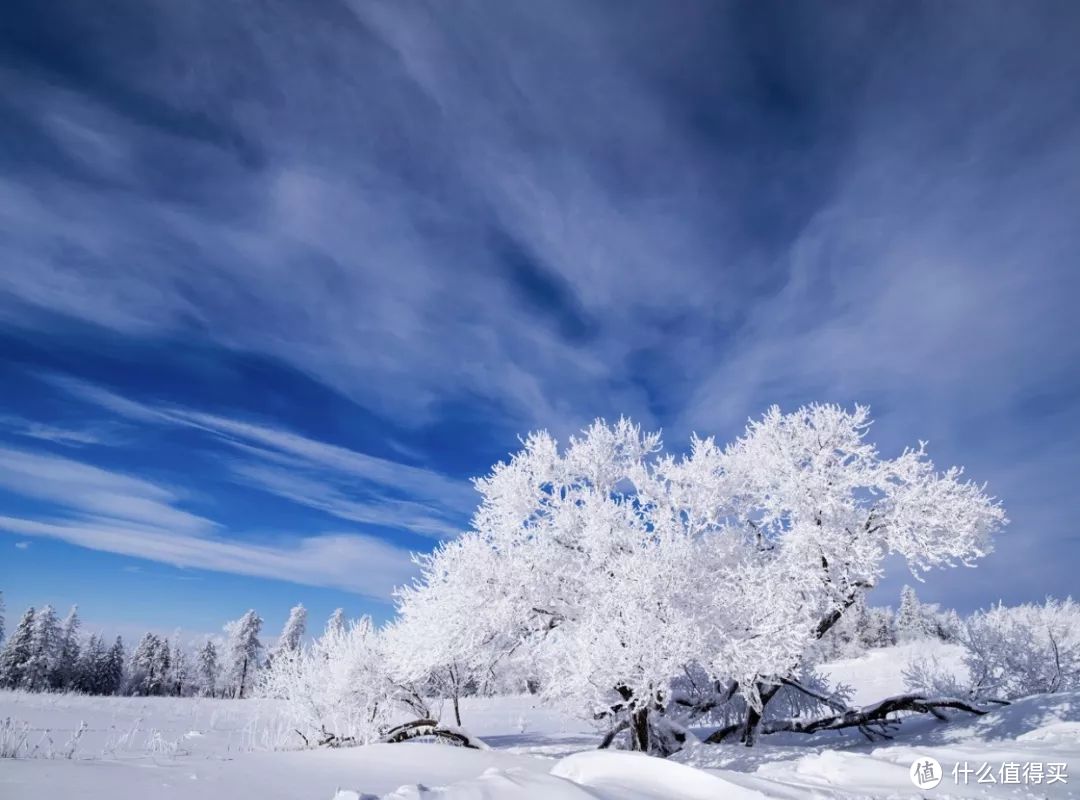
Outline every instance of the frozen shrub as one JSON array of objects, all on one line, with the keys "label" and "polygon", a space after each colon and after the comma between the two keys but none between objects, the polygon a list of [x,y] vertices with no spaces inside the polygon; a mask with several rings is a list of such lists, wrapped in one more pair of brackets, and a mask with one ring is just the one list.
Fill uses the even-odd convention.
[{"label": "frozen shrub", "polygon": [[977,699],[1012,699],[1031,695],[1080,689],[1080,608],[1070,597],[1061,602],[1049,597],[1043,605],[1029,604],[1012,607],[1001,605],[977,612],[962,623],[957,638],[965,648],[964,665],[969,676],[964,680],[942,668],[936,661],[916,661],[904,672],[908,685],[914,689],[937,695],[964,695]]},{"label": "frozen shrub", "polygon": [[1043,605],[1029,604],[1012,607],[999,605],[973,615],[966,624],[961,638],[969,653],[965,661],[970,672],[973,693],[979,696],[995,696],[1013,698],[1042,693],[1050,693],[1080,688],[1080,607],[1069,598],[1062,601],[1048,599]]},{"label": "frozen shrub", "polygon": [[289,653],[280,653],[262,674],[261,694],[283,699],[292,723],[308,745],[364,744],[376,740],[386,728],[391,718],[396,691],[385,675],[379,635],[367,617],[345,626],[332,626],[310,645]]}]

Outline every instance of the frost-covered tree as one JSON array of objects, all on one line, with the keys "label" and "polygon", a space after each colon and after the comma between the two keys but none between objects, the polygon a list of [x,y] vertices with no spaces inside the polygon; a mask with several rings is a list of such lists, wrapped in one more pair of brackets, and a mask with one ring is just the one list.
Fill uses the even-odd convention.
[{"label": "frost-covered tree", "polygon": [[890,607],[874,607],[869,610],[865,640],[867,647],[875,648],[886,647],[896,644],[894,615]]},{"label": "frost-covered tree", "polygon": [[422,716],[427,714],[422,698],[427,694],[452,700],[455,724],[461,725],[460,698],[464,692],[494,676],[497,667],[512,668],[515,654],[512,641],[515,609],[508,605],[485,609],[486,593],[470,594],[470,587],[479,581],[494,580],[494,564],[490,548],[478,538],[469,536],[447,542],[432,555],[418,556],[416,560],[422,571],[423,582],[397,591],[397,618],[383,634],[383,646],[390,669],[402,690],[414,698],[415,711]]},{"label": "frost-covered tree", "polygon": [[[554,440],[545,434],[528,436],[524,451],[477,483],[483,499],[471,533],[444,545],[422,563],[422,584],[401,594],[401,624],[413,624],[411,617],[431,617],[417,642],[429,641],[433,664],[464,664],[473,669],[517,657],[534,666],[547,698],[590,717],[618,708],[623,717],[646,714],[660,701],[667,681],[692,659],[691,599],[688,593],[670,590],[689,576],[691,539],[668,527],[655,527],[640,492],[652,478],[644,465],[660,444],[625,420],[613,428],[597,424],[560,454]],[[425,605],[437,611],[421,615],[416,613]]]},{"label": "frost-covered tree", "polygon": [[254,610],[249,610],[241,618],[230,623],[225,627],[228,635],[226,670],[231,692],[236,698],[243,698],[253,684],[259,663],[259,658],[263,648],[259,638],[263,621]]},{"label": "frost-covered tree", "polygon": [[80,651],[80,623],[77,606],[72,606],[67,616],[60,627],[56,650],[55,662],[52,667],[49,683],[51,688],[59,690],[74,688],[77,683]]},{"label": "frost-covered tree", "polygon": [[824,660],[854,657],[865,651],[869,645],[867,643],[870,613],[864,597],[860,596],[826,635],[821,638],[818,652]]},{"label": "frost-covered tree", "polygon": [[123,687],[123,672],[124,656],[122,643],[119,637],[111,647],[107,648],[101,636],[93,633],[82,648],[78,663],[76,681],[73,686],[82,692],[97,695],[112,695],[119,694]]},{"label": "frost-covered tree", "polygon": [[893,629],[893,615],[891,609],[884,607],[872,607],[867,605],[865,599],[859,598],[843,616],[820,641],[819,655],[825,660],[855,657],[870,649],[890,646],[896,643]]},{"label": "frost-covered tree", "polygon": [[5,637],[5,607],[4,603],[3,592],[0,590],[0,645],[3,644]]},{"label": "frost-covered tree", "polygon": [[934,634],[939,638],[945,641],[953,642],[958,641],[963,631],[963,622],[955,610],[950,609],[946,611],[935,611],[932,621],[934,626]]},{"label": "frost-covered tree", "polygon": [[301,603],[292,608],[274,649],[271,654],[271,659],[281,656],[289,657],[298,651],[306,631],[307,611]]},{"label": "frost-covered tree", "polygon": [[168,680],[171,660],[168,640],[148,632],[143,637],[132,654],[129,675],[129,692],[138,695],[157,695],[165,693]]},{"label": "frost-covered tree", "polygon": [[347,627],[347,623],[344,610],[343,608],[336,608],[326,623],[326,632],[330,631],[343,632]]},{"label": "frost-covered tree", "polygon": [[113,644],[109,649],[105,663],[105,668],[101,676],[100,693],[108,695],[120,694],[123,688],[125,675],[125,665],[126,661],[124,644],[121,637],[117,636]]},{"label": "frost-covered tree", "polygon": [[51,678],[57,662],[60,642],[60,626],[52,605],[46,605],[34,615],[29,658],[25,665],[24,687],[31,691],[40,691],[48,689],[51,684]]},{"label": "frost-covered tree", "polygon": [[[767,581],[770,602],[781,612],[753,634],[752,644],[738,635],[733,653],[721,644],[721,656],[737,665],[734,676],[751,708],[741,738],[751,742],[759,712],[795,668],[806,663],[808,647],[837,624],[862,595],[879,581],[887,553],[902,554],[913,571],[972,562],[990,549],[990,535],[1005,522],[1004,514],[980,486],[963,481],[957,467],[938,474],[921,445],[885,460],[865,438],[870,421],[865,406],[849,412],[835,406],[812,406],[784,416],[774,407],[760,421],[751,423],[745,436],[722,451],[699,439],[684,467],[674,472],[696,496],[704,490],[729,496],[730,500],[707,504],[721,528],[741,535],[741,557],[753,565],[727,571],[733,579],[746,572],[772,574]],[[764,596],[757,590],[733,606],[751,614]],[[729,604],[724,584],[713,584],[717,603]],[[780,621],[780,631],[769,632]]]},{"label": "frost-covered tree", "polygon": [[659,456],[660,439],[623,420],[612,427],[598,421],[563,450],[545,432],[528,436],[521,452],[476,483],[482,499],[469,533],[440,547],[423,565],[423,580],[403,600],[416,606],[424,593],[437,594],[442,624],[432,626],[432,650],[482,663],[521,657],[535,668],[547,695],[629,734],[631,747],[669,753],[685,735],[672,720],[672,678],[696,666],[727,701],[742,703],[746,715],[736,732],[751,744],[769,703],[811,667],[820,641],[881,577],[885,556],[898,552],[914,570],[971,562],[989,550],[991,534],[1006,521],[1000,508],[976,485],[961,480],[960,469],[936,472],[922,445],[888,460],[864,439],[870,421],[867,409],[814,405],[786,415],[774,407],[728,448],[698,437],[685,457]]},{"label": "frost-covered tree", "polygon": [[35,608],[29,606],[0,653],[0,684],[5,688],[22,688],[26,686],[27,666],[32,656],[35,615]]},{"label": "frost-covered tree", "polygon": [[219,667],[217,649],[213,641],[208,639],[198,653],[197,673],[201,695],[208,697],[216,696],[219,671]]},{"label": "frost-covered tree", "polygon": [[131,655],[128,670],[128,693],[139,695],[151,695],[154,684],[152,673],[155,663],[155,654],[159,644],[158,636],[148,631],[139,641]]},{"label": "frost-covered tree", "polygon": [[924,608],[915,591],[910,585],[905,585],[901,591],[899,611],[897,615],[896,628],[898,639],[902,641],[908,641],[926,638],[932,634]]},{"label": "frost-covered tree", "polygon": [[926,603],[920,601],[914,589],[906,585],[901,592],[901,602],[896,621],[896,635],[899,641],[909,641],[927,638],[936,638],[948,641],[954,641],[959,634],[961,622],[956,612],[951,610],[943,611],[938,604]]},{"label": "frost-covered tree", "polygon": [[94,695],[105,694],[104,688],[107,663],[107,652],[101,637],[96,634],[91,634],[82,648],[79,656],[73,688],[81,692]]},{"label": "frost-covered tree", "polygon": [[168,676],[168,692],[175,696],[183,696],[189,688],[190,671],[187,654],[180,644],[176,641],[171,652]]}]

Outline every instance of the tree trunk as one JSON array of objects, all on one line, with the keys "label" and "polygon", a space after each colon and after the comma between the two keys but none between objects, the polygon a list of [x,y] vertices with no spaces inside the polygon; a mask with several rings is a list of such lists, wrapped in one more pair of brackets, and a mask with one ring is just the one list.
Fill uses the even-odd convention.
[{"label": "tree trunk", "polygon": [[[761,723],[765,707],[782,686],[779,682],[762,689],[763,684],[758,684],[759,695],[761,699],[761,712],[748,707],[746,716],[740,730],[740,741],[748,747],[753,746]],[[845,613],[858,600],[860,590],[871,588],[868,584],[857,583],[852,591],[846,596],[841,604],[820,620],[814,632],[815,639],[821,639],[838,623]],[[823,557],[822,562],[827,574],[828,568],[828,562]]]},{"label": "tree trunk", "polygon": [[630,730],[630,738],[631,750],[648,753],[650,748],[649,733],[649,709],[646,707],[632,711],[631,715]]},{"label": "tree trunk", "polygon": [[781,687],[778,683],[762,689],[762,684],[758,684],[758,689],[761,702],[761,712],[752,707],[748,707],[745,719],[740,734],[740,742],[749,747],[754,745],[759,727],[761,723],[765,708]]},{"label": "tree trunk", "polygon": [[460,728],[461,722],[459,699],[461,690],[459,680],[459,676],[455,670],[451,665],[448,669],[452,694],[452,700],[456,723]]}]

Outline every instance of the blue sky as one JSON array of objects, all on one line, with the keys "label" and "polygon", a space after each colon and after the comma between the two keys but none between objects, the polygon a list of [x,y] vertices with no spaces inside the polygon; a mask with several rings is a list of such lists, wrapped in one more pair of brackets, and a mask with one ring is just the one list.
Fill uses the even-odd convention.
[{"label": "blue sky", "polygon": [[[254,605],[275,629],[298,600],[322,618],[337,606],[386,618],[390,588],[411,578],[410,556],[467,525],[474,499],[469,483],[537,427],[565,436],[597,416],[631,415],[681,449],[692,431],[730,438],[770,403],[869,402],[877,418],[872,435],[887,454],[924,438],[940,466],[959,463],[1003,500],[1013,523],[978,570],[930,575],[921,595],[963,609],[1071,592],[1080,560],[1079,368],[1080,14],[1074,4],[500,2],[453,4],[380,2],[147,2],[42,4],[15,0],[0,36],[0,574],[10,617],[30,603],[79,604],[92,624],[124,631],[146,627],[212,630]],[[892,603],[907,575],[899,568],[874,599]]]}]

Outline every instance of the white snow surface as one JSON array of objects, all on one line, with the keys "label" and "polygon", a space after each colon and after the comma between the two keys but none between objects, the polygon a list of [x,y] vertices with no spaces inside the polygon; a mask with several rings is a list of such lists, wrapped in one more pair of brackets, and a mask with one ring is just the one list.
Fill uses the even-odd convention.
[{"label": "white snow surface", "polygon": [[854,689],[850,702],[854,705],[865,705],[887,697],[902,693],[906,690],[902,671],[914,660],[934,657],[942,668],[964,679],[968,674],[962,662],[964,650],[958,645],[937,642],[915,641],[887,648],[873,649],[858,658],[838,660],[824,666],[822,670],[832,682],[847,684]]},{"label": "white snow surface", "polygon": [[[109,698],[0,692],[0,753],[20,740],[18,758],[0,758],[0,799],[75,798],[126,800],[168,798],[287,800],[693,800],[719,798],[1080,798],[1080,693],[1029,697],[979,718],[959,714],[948,724],[924,717],[907,720],[892,742],[870,743],[855,732],[766,736],[757,747],[694,745],[668,761],[619,751],[596,751],[598,736],[587,724],[538,706],[534,697],[469,698],[462,704],[463,727],[493,748],[482,752],[420,742],[329,750],[305,750],[272,701],[163,698]],[[855,703],[869,702],[903,691],[902,668],[912,656],[927,654],[927,644],[915,643],[828,665],[831,676],[855,687]],[[1066,763],[1067,781],[1034,785],[977,784],[973,774],[965,787],[952,781],[952,767],[966,762],[973,769],[989,763],[995,772],[1004,763]],[[911,762],[929,757],[939,760],[946,776],[935,789],[919,790],[908,779]],[[958,663],[957,649],[939,645],[934,652],[943,663]]]}]

